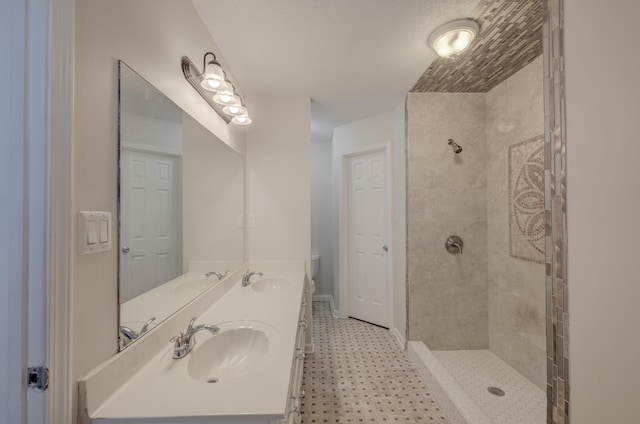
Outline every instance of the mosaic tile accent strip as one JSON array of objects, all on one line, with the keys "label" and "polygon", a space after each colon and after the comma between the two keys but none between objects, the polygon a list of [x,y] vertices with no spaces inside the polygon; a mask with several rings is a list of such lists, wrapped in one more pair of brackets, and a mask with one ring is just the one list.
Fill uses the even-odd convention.
[{"label": "mosaic tile accent strip", "polygon": [[434,60],[410,91],[415,92],[487,92],[531,62],[542,53],[543,0],[516,1],[510,0],[482,0],[471,16],[480,24],[480,32],[470,48],[454,60],[441,58]]},{"label": "mosaic tile accent strip", "polygon": [[563,0],[544,0],[545,13],[543,33],[544,61],[545,119],[545,200],[546,276],[547,366],[547,424],[570,424],[569,401],[570,390],[569,383],[569,320],[566,259],[567,255],[566,176],[565,90],[563,17],[564,4]]},{"label": "mosaic tile accent strip", "polygon": [[544,264],[545,254],[544,186],[544,137],[541,135],[516,144],[509,146],[509,194],[510,256],[521,259]]},{"label": "mosaic tile accent strip", "polygon": [[389,331],[357,320],[333,318],[327,302],[313,302],[313,335],[316,345],[315,353],[307,356],[304,364],[303,385],[305,396],[301,403],[302,424],[369,423],[450,423],[438,404],[430,394]]},{"label": "mosaic tile accent strip", "polygon": [[[492,424],[544,424],[546,420],[546,397],[545,392],[535,385],[489,350],[460,350],[456,351],[432,351],[433,354],[475,402],[489,419]],[[501,397],[490,394],[487,389],[490,385],[504,390],[505,395]]]}]

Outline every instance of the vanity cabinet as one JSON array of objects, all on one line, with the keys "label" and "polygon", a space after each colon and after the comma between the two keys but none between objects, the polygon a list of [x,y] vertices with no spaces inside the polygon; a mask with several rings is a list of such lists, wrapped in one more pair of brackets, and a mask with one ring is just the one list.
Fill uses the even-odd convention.
[{"label": "vanity cabinet", "polygon": [[287,416],[278,423],[285,424],[299,424],[301,421],[301,402],[305,395],[302,388],[304,361],[306,356],[305,349],[305,338],[306,330],[309,324],[306,319],[306,313],[307,303],[306,301],[308,288],[305,287],[300,307],[298,318],[298,328],[296,336],[295,352],[292,364],[290,383],[289,397],[287,407]]}]

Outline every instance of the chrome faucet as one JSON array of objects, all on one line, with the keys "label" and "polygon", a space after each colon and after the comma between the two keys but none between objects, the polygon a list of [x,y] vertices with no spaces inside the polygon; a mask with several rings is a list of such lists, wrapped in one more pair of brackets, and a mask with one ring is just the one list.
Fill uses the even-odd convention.
[{"label": "chrome faucet", "polygon": [[173,359],[179,359],[185,357],[193,348],[196,344],[195,333],[202,330],[210,331],[214,335],[219,332],[219,328],[209,324],[203,324],[193,327],[197,318],[193,317],[190,321],[185,332],[173,337],[168,341],[175,343],[174,346]]},{"label": "chrome faucet", "polygon": [[228,268],[224,273],[225,274],[218,272],[214,271],[208,272],[204,276],[208,278],[212,275],[216,276],[218,280],[220,280],[226,276],[227,276],[230,271]]},{"label": "chrome faucet", "polygon": [[251,272],[250,270],[246,270],[248,271],[243,275],[242,280],[242,286],[245,287],[249,285],[250,283],[250,278],[254,275],[263,276],[263,273],[261,272]]},{"label": "chrome faucet", "polygon": [[124,337],[125,341],[125,345],[131,342],[144,334],[149,330],[149,325],[157,318],[153,317],[146,321],[139,332],[137,332],[129,327],[123,325],[119,326],[119,330],[120,334]]},{"label": "chrome faucet", "polygon": [[125,345],[138,338],[141,335],[129,327],[120,325],[119,330],[120,334],[123,336]]},{"label": "chrome faucet", "polygon": [[152,317],[144,323],[143,327],[141,329],[139,335],[140,336],[144,334],[149,330],[149,326],[152,322],[156,320],[156,317]]}]

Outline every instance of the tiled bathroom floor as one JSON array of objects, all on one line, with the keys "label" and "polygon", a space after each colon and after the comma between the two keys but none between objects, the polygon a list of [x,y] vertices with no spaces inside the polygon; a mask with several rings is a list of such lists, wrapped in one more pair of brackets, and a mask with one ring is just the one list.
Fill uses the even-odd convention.
[{"label": "tiled bathroom floor", "polygon": [[395,339],[387,330],[352,319],[333,319],[328,302],[313,302],[313,329],[315,353],[306,356],[304,367],[303,388],[306,394],[301,404],[302,424],[332,423],[449,423],[409,362],[405,353],[401,351]]},{"label": "tiled bathroom floor", "polygon": [[[482,410],[493,424],[544,424],[546,420],[546,397],[545,393],[494,354],[488,350],[462,350],[458,351],[431,351],[460,385]],[[487,390],[487,386],[497,386],[507,393],[501,397],[490,394]]]}]

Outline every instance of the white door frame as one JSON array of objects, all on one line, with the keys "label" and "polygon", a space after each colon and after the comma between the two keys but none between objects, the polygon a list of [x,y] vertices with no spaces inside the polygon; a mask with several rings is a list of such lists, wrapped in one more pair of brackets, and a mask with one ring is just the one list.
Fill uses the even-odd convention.
[{"label": "white door frame", "polygon": [[[6,207],[9,235],[4,241],[10,265],[7,269],[7,287],[10,296],[8,378],[8,390],[2,392],[10,402],[0,415],[2,422],[7,416],[10,422],[24,423],[71,422],[71,402],[74,385],[70,375],[70,277],[72,252],[71,179],[72,151],[73,82],[75,0],[11,0],[3,5],[4,22],[0,29],[4,42],[2,47],[9,60],[2,72],[0,83],[11,102],[8,111],[2,110],[12,121],[3,130],[7,139],[6,153],[12,152],[10,165],[2,169],[2,190],[9,189]],[[49,389],[43,393],[25,390],[26,367],[44,365],[51,369]]]},{"label": "white door frame", "polygon": [[76,384],[72,374],[72,333],[71,329],[73,312],[72,307],[72,264],[75,251],[73,241],[74,232],[73,197],[73,129],[74,95],[75,17],[75,0],[49,0],[51,27],[50,36],[51,48],[51,141],[52,147],[50,161],[51,165],[50,184],[51,189],[50,208],[50,230],[49,321],[49,363],[51,376],[49,389],[48,414],[48,422],[52,424],[72,422]]},{"label": "white door frame", "polygon": [[385,152],[385,160],[386,172],[385,179],[387,199],[387,244],[389,248],[387,275],[387,292],[389,303],[388,317],[389,329],[394,328],[393,315],[393,298],[394,294],[392,289],[393,263],[392,257],[394,251],[391,214],[393,209],[393,173],[392,142],[385,142],[360,147],[340,153],[340,172],[338,188],[338,210],[339,218],[338,223],[339,245],[339,276],[338,280],[339,292],[339,318],[349,318],[349,286],[348,282],[349,258],[349,221],[348,198],[349,194],[348,161],[352,157],[368,153]]}]

